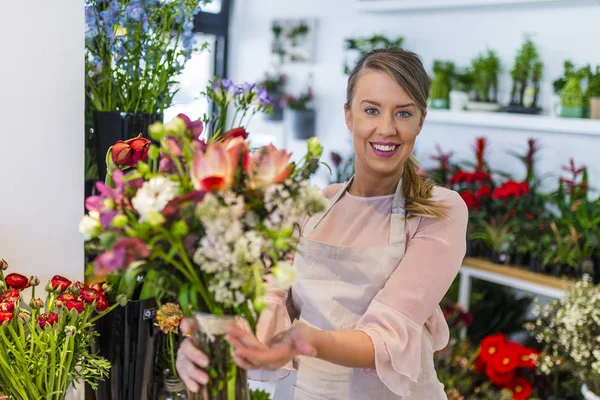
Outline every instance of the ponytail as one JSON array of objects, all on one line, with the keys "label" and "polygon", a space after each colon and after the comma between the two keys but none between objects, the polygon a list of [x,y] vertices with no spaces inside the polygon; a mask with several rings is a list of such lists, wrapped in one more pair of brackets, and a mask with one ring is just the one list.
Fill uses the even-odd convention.
[{"label": "ponytail", "polygon": [[421,217],[438,219],[443,220],[447,219],[447,212],[450,206],[432,199],[432,191],[436,184],[430,178],[423,178],[418,175],[419,164],[415,157],[411,155],[404,164],[403,175],[403,192],[405,199],[405,208],[412,217]]}]

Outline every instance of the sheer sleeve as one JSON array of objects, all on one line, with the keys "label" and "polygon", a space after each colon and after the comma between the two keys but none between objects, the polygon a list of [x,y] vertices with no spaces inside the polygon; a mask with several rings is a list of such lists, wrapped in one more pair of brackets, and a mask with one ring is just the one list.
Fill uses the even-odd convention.
[{"label": "sheer sleeve", "polygon": [[444,221],[426,218],[421,218],[415,233],[408,241],[404,257],[383,288],[375,297],[356,327],[370,336],[374,345],[375,355],[376,373],[385,385],[398,396],[409,395],[411,383],[417,382],[421,367],[421,347],[425,325],[434,338],[434,350],[439,350],[448,343],[448,328],[440,309],[439,304],[458,273],[466,250],[466,232],[468,217],[467,207],[458,193],[444,189],[439,189],[442,193],[436,198],[449,206],[448,219]]}]

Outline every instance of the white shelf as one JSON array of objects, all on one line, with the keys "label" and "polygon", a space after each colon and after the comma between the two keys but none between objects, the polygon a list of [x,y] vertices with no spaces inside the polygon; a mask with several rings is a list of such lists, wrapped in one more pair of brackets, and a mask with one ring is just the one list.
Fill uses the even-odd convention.
[{"label": "white shelf", "polygon": [[500,6],[535,5],[553,5],[560,4],[577,5],[590,4],[600,6],[600,1],[596,0],[355,0],[357,10],[368,12],[384,12],[408,10],[415,11],[468,8],[478,8]]},{"label": "white shelf", "polygon": [[428,110],[428,114],[426,120],[426,124],[441,124],[467,126],[488,127],[503,129],[555,133],[564,133],[582,135],[600,136],[600,120],[555,117],[540,115],[528,115],[494,112],[454,111],[444,110]]}]

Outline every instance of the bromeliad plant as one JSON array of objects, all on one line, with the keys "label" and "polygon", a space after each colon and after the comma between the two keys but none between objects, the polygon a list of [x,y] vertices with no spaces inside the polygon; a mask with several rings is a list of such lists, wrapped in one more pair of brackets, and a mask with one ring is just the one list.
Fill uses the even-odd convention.
[{"label": "bromeliad plant", "polygon": [[[56,274],[48,283],[45,289],[47,293],[45,301],[36,297],[36,288],[40,283],[38,278],[34,276],[28,278],[18,273],[11,273],[5,276],[4,272],[8,267],[6,261],[0,259],[0,338],[2,342],[0,349],[0,393],[4,393],[23,400],[59,400],[64,399],[68,387],[82,380],[88,383],[95,389],[98,380],[102,380],[108,376],[110,365],[106,360],[90,351],[90,345],[97,334],[94,330],[94,321],[111,311],[118,303],[109,306],[102,286],[98,285],[87,286],[79,282],[73,282]],[[27,306],[23,301],[22,291],[31,287],[31,300]]]}]

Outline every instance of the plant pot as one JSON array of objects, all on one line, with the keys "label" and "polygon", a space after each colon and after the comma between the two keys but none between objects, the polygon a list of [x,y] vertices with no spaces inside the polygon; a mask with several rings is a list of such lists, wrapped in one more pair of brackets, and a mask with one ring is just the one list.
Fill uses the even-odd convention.
[{"label": "plant pot", "polygon": [[519,105],[509,105],[503,108],[503,112],[522,114],[528,114],[533,115],[538,114],[543,110],[539,107],[527,107]]},{"label": "plant pot", "polygon": [[110,376],[104,381],[98,383],[98,388],[96,392],[96,400],[108,400],[115,399],[138,400],[153,399],[155,394],[153,381],[156,341],[159,334],[153,323],[157,307],[155,299],[129,301],[124,307],[117,307],[113,311],[96,322],[96,328],[99,334],[95,344],[100,355],[106,358],[111,364]]},{"label": "plant pot", "polygon": [[283,95],[280,93],[274,93],[270,94],[271,100],[271,104],[273,108],[273,112],[270,114],[265,114],[265,120],[272,121],[283,121],[284,108],[282,107],[282,103]]},{"label": "plant pot", "polygon": [[590,116],[588,116],[592,119],[600,119],[600,97],[594,97],[590,99]]},{"label": "plant pot", "polygon": [[473,257],[473,241],[468,239],[467,238],[466,245],[466,252],[465,256],[468,257]]},{"label": "plant pot", "polygon": [[106,174],[106,170],[105,155],[110,147],[120,140],[125,140],[133,138],[137,136],[141,133],[144,137],[149,138],[148,132],[148,128],[152,123],[163,120],[163,114],[138,114],[114,112],[103,112],[95,111],[93,116],[94,122],[94,133],[96,145],[96,153],[98,156],[98,173],[100,181],[104,181]]},{"label": "plant pot", "polygon": [[433,109],[449,109],[449,100],[447,99],[431,99],[430,102],[429,107]]},{"label": "plant pot", "polygon": [[230,344],[223,339],[229,326],[237,324],[238,318],[231,316],[218,316],[197,312],[193,315],[199,328],[192,336],[192,340],[199,349],[208,356],[210,362],[206,370],[211,378],[206,386],[201,387],[198,393],[190,393],[190,399],[197,400],[250,400],[246,371],[238,367],[233,360]]},{"label": "plant pot", "polygon": [[513,255],[512,260],[512,264],[516,266],[526,266],[528,265],[527,254],[517,252]]},{"label": "plant pot", "polygon": [[581,389],[582,394],[585,400],[600,400],[600,395],[596,394],[592,392],[588,389],[587,385],[584,384]]},{"label": "plant pot", "polygon": [[315,136],[316,114],[315,109],[297,110],[291,110],[287,109],[287,114],[290,120],[290,126],[292,133],[293,137],[297,139],[308,139]]},{"label": "plant pot", "polygon": [[565,118],[583,118],[584,114],[584,110],[583,107],[574,107],[562,106],[561,104],[559,111],[559,116]]},{"label": "plant pot", "polygon": [[467,93],[463,91],[455,90],[451,90],[449,96],[449,106],[452,111],[462,111],[466,109],[469,102],[469,97]]},{"label": "plant pot", "polygon": [[510,262],[510,258],[509,254],[503,252],[499,252],[493,251],[490,259],[492,263],[497,264],[504,265],[509,263]]},{"label": "plant pot", "polygon": [[477,102],[471,101],[467,104],[467,108],[469,111],[490,112],[495,112],[500,110],[501,108],[500,104],[496,103],[484,102]]}]

